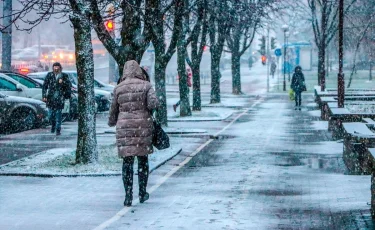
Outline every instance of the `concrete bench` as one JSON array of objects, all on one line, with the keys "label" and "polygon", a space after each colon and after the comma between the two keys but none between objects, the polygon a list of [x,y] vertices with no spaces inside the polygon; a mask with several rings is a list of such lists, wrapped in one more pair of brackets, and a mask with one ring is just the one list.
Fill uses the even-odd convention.
[{"label": "concrete bench", "polygon": [[[321,119],[324,120],[328,120],[329,118],[329,107],[333,108],[337,108],[338,107],[337,102],[337,96],[328,96],[326,97],[320,97],[319,101],[317,103],[321,111]],[[375,96],[345,96],[345,104],[364,104],[368,101],[368,104],[375,104]]]},{"label": "concrete bench", "polygon": [[351,174],[362,175],[368,175],[372,173],[372,169],[374,158],[369,149],[374,148],[375,146],[375,133],[370,130],[367,123],[355,122],[349,123],[343,123],[344,136],[343,159],[347,168]]},{"label": "concrete bench", "polygon": [[[338,108],[336,107],[338,106],[333,103],[327,103],[328,112],[326,116],[329,117],[328,122],[328,131],[332,131],[332,135],[334,139],[339,139],[343,137],[343,130],[342,123],[345,122],[363,122],[365,117],[366,118],[375,119],[375,114],[369,113],[353,113],[348,110],[349,109],[343,108]],[[367,102],[362,101],[363,102],[355,101],[348,101],[348,103],[352,104],[356,104],[365,103]],[[375,102],[368,102],[370,104],[374,105],[375,103]]]},{"label": "concrete bench", "polygon": [[[315,101],[320,107],[321,105],[322,97],[334,97],[337,99],[338,94],[337,89],[326,89],[325,91],[321,91],[320,88],[320,86],[314,86],[314,93]],[[358,96],[365,97],[375,97],[375,89],[346,89],[345,93],[345,97],[348,101],[350,99],[346,97],[353,97],[351,96],[358,97]]]},{"label": "concrete bench", "polygon": [[[371,180],[371,213],[372,219],[375,219],[375,172],[374,165],[372,165]],[[374,159],[375,157],[375,148],[368,148],[367,150],[369,155]]]}]

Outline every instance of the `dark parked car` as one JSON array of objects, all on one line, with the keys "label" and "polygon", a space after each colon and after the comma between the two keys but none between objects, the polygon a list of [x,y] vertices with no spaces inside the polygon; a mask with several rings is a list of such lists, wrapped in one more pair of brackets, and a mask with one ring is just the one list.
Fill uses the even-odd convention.
[{"label": "dark parked car", "polygon": [[0,127],[3,132],[16,132],[40,127],[48,124],[48,111],[44,102],[38,100],[27,98],[22,97],[8,96],[0,93]]},{"label": "dark parked car", "polygon": [[[95,100],[97,108],[96,108],[98,112],[107,111],[109,110],[112,99],[112,92],[105,91],[97,88],[94,89],[95,95]],[[37,81],[44,81],[45,78],[48,72],[38,72],[36,73],[32,73],[27,75]],[[77,87],[76,83],[71,75],[72,71],[69,71],[65,72],[63,73],[67,73],[72,83],[74,93],[77,93]]]}]

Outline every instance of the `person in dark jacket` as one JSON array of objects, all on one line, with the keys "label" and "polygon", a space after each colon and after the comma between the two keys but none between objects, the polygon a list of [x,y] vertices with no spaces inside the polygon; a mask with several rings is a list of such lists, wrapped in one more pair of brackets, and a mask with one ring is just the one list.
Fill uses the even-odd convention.
[{"label": "person in dark jacket", "polygon": [[306,91],[306,88],[304,74],[302,73],[302,69],[299,65],[295,68],[295,72],[292,77],[291,87],[295,93],[295,110],[299,109],[300,111],[301,109],[301,95],[303,91]]},{"label": "person in dark jacket", "polygon": [[272,78],[274,78],[274,77],[276,70],[277,67],[276,62],[274,59],[272,59],[271,64],[271,70],[270,70]]},{"label": "person in dark jacket", "polygon": [[56,135],[61,135],[62,111],[64,107],[65,100],[71,98],[71,88],[72,86],[68,76],[66,73],[62,73],[62,67],[60,63],[57,62],[53,64],[53,72],[48,73],[43,84],[42,93],[43,97],[43,101],[46,102],[47,106],[49,110],[49,116],[51,124],[51,133],[55,133],[56,130]]},{"label": "person in dark jacket", "polygon": [[160,106],[154,90],[147,76],[135,60],[126,61],[123,72],[123,76],[120,79],[119,83],[114,89],[113,97],[110,111],[108,125],[111,127],[116,125],[116,139],[119,157],[123,158],[122,177],[125,190],[125,197],[124,206],[131,206],[133,198],[133,164],[136,156],[138,163],[139,202],[142,203],[149,199],[149,195],[146,191],[149,170],[148,159],[148,155],[153,153],[152,135],[153,131],[153,121],[151,111],[155,110]]}]

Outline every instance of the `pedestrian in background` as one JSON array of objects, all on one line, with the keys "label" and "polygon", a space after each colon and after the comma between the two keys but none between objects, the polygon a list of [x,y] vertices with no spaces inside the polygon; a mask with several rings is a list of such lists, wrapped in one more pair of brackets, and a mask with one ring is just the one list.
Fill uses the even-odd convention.
[{"label": "pedestrian in background", "polygon": [[66,73],[62,73],[62,67],[60,63],[57,62],[52,65],[53,71],[48,73],[43,84],[42,90],[42,94],[43,100],[46,104],[49,110],[49,117],[51,124],[51,133],[55,133],[56,130],[56,135],[61,135],[62,111],[64,108],[65,100],[70,99],[71,97],[71,88],[72,86],[68,76]]},{"label": "pedestrian in background", "polygon": [[[189,88],[192,87],[192,72],[190,68],[186,68],[187,80],[188,92],[188,96],[190,91]],[[173,105],[173,110],[176,112],[178,106],[180,105],[181,101],[180,99],[176,104]],[[177,80],[180,80],[180,78],[181,77],[177,76]]]},{"label": "pedestrian in background", "polygon": [[135,158],[137,156],[138,166],[139,200],[142,203],[149,199],[149,195],[146,191],[149,171],[148,155],[153,153],[152,137],[153,127],[152,111],[157,109],[159,105],[155,92],[143,71],[136,61],[132,60],[125,63],[123,75],[114,90],[114,94],[109,115],[109,126],[116,126],[116,139],[118,150],[118,155],[123,158],[122,177],[125,190],[125,197],[124,206],[131,206],[133,198],[133,166]]},{"label": "pedestrian in background", "polygon": [[274,75],[277,67],[276,62],[274,58],[272,58],[271,65],[271,69],[270,70],[272,77],[273,79],[274,77]]},{"label": "pedestrian in background", "polygon": [[302,69],[300,66],[296,66],[295,71],[292,77],[291,87],[295,93],[295,110],[299,109],[300,111],[301,109],[301,104],[302,98],[301,100],[301,95],[303,91],[306,91],[306,88],[304,74],[302,73]]}]

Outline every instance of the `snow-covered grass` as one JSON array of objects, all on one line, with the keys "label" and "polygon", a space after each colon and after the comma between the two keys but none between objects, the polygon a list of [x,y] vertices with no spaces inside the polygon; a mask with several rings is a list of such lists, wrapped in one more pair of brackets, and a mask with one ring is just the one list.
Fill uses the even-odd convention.
[{"label": "snow-covered grass", "polygon": [[[98,148],[98,162],[89,164],[75,164],[75,149],[70,148],[62,149],[52,149],[3,165],[0,168],[0,174],[18,174],[22,175],[32,174],[41,175],[41,174],[54,176],[63,175],[67,176],[72,175],[104,175],[121,174],[122,163],[122,159],[117,156],[117,147],[114,145],[100,146]],[[175,146],[168,149],[160,151],[156,151],[151,155],[149,156],[150,170],[177,154],[182,149],[178,146]]]}]

